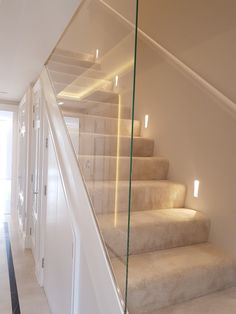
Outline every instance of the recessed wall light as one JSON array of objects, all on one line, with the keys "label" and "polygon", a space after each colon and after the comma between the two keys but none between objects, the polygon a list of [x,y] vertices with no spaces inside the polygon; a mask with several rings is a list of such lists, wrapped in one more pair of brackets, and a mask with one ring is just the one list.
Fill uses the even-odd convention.
[{"label": "recessed wall light", "polygon": [[199,194],[199,189],[200,181],[198,180],[194,180],[194,197],[197,198],[198,198]]},{"label": "recessed wall light", "polygon": [[146,114],[145,116],[144,123],[145,128],[148,128],[149,120],[149,115]]},{"label": "recessed wall light", "polygon": [[119,86],[118,85],[119,77],[120,76],[116,75],[115,80],[115,87]]},{"label": "recessed wall light", "polygon": [[58,102],[58,104],[59,106],[64,105],[64,102]]},{"label": "recessed wall light", "polygon": [[99,49],[96,49],[95,58],[98,59],[99,57]]}]

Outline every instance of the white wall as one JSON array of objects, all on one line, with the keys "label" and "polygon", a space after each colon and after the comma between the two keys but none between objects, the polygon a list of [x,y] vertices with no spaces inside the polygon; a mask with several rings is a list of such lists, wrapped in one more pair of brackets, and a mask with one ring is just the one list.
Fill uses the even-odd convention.
[{"label": "white wall", "polygon": [[[188,188],[186,206],[200,210],[210,216],[212,222],[210,240],[228,250],[236,257],[236,244],[234,240],[236,236],[235,222],[236,218],[235,198],[236,182],[236,166],[235,162],[236,152],[235,138],[236,134],[236,118],[223,109],[224,105],[201,87],[184,72],[162,55],[152,46],[139,40],[137,76],[136,111],[136,117],[143,120],[145,114],[150,114],[149,128],[143,131],[143,135],[155,138],[156,153],[166,157],[170,160],[170,169],[169,178],[186,184]],[[151,0],[147,2],[143,0],[140,4],[140,27],[150,35],[211,82],[228,96],[236,99],[234,84],[235,70],[235,45],[236,25],[234,15],[235,1],[171,1]],[[200,194],[198,199],[193,199],[193,182],[195,178],[200,179]]]},{"label": "white wall", "polygon": [[236,30],[236,21],[235,17],[236,7],[236,2],[233,0],[201,0],[197,1],[191,0],[180,0],[176,1],[168,0],[140,0],[139,17],[139,27],[186,63],[224,93],[236,100],[236,94],[234,81],[236,77],[236,67],[232,66],[235,60],[236,48],[235,34]]}]

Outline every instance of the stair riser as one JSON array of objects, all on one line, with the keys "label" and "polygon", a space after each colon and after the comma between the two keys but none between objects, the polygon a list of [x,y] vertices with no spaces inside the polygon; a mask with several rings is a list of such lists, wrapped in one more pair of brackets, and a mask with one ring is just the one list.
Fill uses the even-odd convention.
[{"label": "stair riser", "polygon": [[[110,118],[106,118],[94,116],[75,114],[70,114],[70,118],[71,117],[78,118],[80,132],[96,134],[100,134],[126,136],[130,136],[131,134],[131,124],[132,124],[131,120],[119,119],[121,120]],[[133,124],[134,128],[133,127],[134,136],[138,136],[140,135],[141,127],[140,121],[135,120]],[[67,118],[69,115],[64,117]]]},{"label": "stair riser", "polygon": [[118,105],[114,104],[92,103],[86,103],[86,105],[80,106],[80,102],[73,104],[73,107],[69,105],[67,106],[66,102],[63,103],[66,104],[61,107],[61,108],[63,115],[67,115],[69,116],[79,114],[83,114],[94,115],[104,117],[114,118],[118,118],[120,113],[120,118],[123,119],[130,119],[131,117],[131,110],[129,107],[125,106],[121,106],[120,112],[119,114],[119,110]]},{"label": "stair riser", "polygon": [[62,56],[70,58],[74,58],[78,60],[80,60],[94,62],[95,58],[96,57],[92,54],[77,52],[66,50],[58,48],[57,48],[53,51],[53,55],[56,56]]},{"label": "stair riser", "polygon": [[[125,158],[105,157],[98,157],[96,158],[87,156],[85,157],[79,157],[80,164],[84,177],[88,181],[101,181],[116,180],[117,174],[117,169],[119,169],[118,176],[118,180],[128,180],[130,171],[130,157]],[[139,159],[133,158],[133,167],[132,176],[133,180],[163,180],[167,179],[168,169],[169,164],[167,160],[163,159],[150,159],[142,158],[144,159],[137,158]]]},{"label": "stair riser", "polygon": [[63,100],[64,101],[60,100],[57,102],[62,102],[62,104],[60,105],[63,115],[69,115],[86,114],[98,116],[103,117],[129,119],[131,119],[131,107],[124,104],[119,107],[119,105],[110,103],[81,101]]},{"label": "stair riser", "polygon": [[[110,136],[96,135],[85,133],[80,133],[79,138],[79,155],[90,155],[113,156],[130,156],[130,137],[120,137],[119,153],[117,153],[117,136]],[[148,157],[153,155],[154,144],[153,140],[146,139],[142,138],[134,138],[133,156],[142,157]],[[77,133],[72,136],[77,137]]]},{"label": "stair riser", "polygon": [[[188,222],[188,223],[179,221],[174,224],[164,225],[146,225],[144,224],[138,227],[132,227],[132,217],[131,215],[131,224],[129,254],[139,254],[153,251],[173,248],[207,242],[209,233],[209,222],[208,220]],[[119,227],[119,214],[117,219],[118,223],[118,227],[112,229],[112,224],[108,227],[102,229],[102,233],[106,243],[116,256],[124,257],[127,253],[126,243],[127,233],[127,226],[122,228]]]},{"label": "stair riser", "polygon": [[[55,91],[57,95],[61,94],[60,98],[61,96],[63,99],[66,92],[66,94],[65,98],[68,95],[74,99],[74,97],[79,99],[80,100],[82,94],[83,96],[83,100],[88,100],[109,103],[109,102],[113,103],[118,104],[119,102],[118,94],[114,93],[110,90],[110,84],[106,83],[99,83],[98,88],[93,89],[89,90],[90,89],[88,80],[81,80],[76,82],[68,83],[63,83],[56,80],[53,80],[53,84]],[[87,92],[89,93],[84,96],[84,92],[88,93]],[[90,79],[93,80],[94,82],[94,79]]]},{"label": "stair riser", "polygon": [[148,283],[148,288],[144,289],[129,289],[129,297],[128,306],[130,314],[140,314],[157,311],[158,309],[182,302],[224,289],[232,287],[236,284],[236,273],[232,266],[227,264],[219,267],[217,265],[207,269],[202,268],[194,269],[191,272],[187,271],[184,273],[174,275],[170,278],[166,278],[161,280]]},{"label": "stair riser", "polygon": [[[103,116],[105,117],[118,118],[119,114],[119,110],[118,106],[113,105],[107,106],[101,104],[100,106],[94,107],[90,109],[87,109],[85,113],[93,115]],[[120,113],[120,118],[125,119],[130,119],[131,117],[131,108],[123,106],[121,106]]]},{"label": "stair riser", "polygon": [[85,97],[84,96],[84,100],[94,101],[107,103],[118,104],[119,102],[119,95],[115,93],[103,91],[98,90],[98,91],[91,92],[91,94]]},{"label": "stair riser", "polygon": [[71,85],[66,86],[66,84],[58,83],[59,82],[54,82],[53,86],[57,97],[58,97],[59,101],[67,100],[82,101],[86,101],[101,102],[105,103],[118,104],[119,102],[119,95],[115,93],[105,90],[100,89],[102,90],[97,89],[86,92],[86,87]]},{"label": "stair riser", "polygon": [[[166,185],[162,185],[154,187],[149,187],[144,184],[137,187],[138,186],[132,186],[132,194],[131,198],[132,200],[131,209],[136,211],[141,210],[146,210],[168,208],[177,208],[184,207],[186,188],[182,185],[174,184],[170,186]],[[89,193],[91,197],[94,208],[96,213],[113,213],[116,209],[117,212],[122,211],[128,211],[129,190],[127,184],[126,186],[122,185],[118,181],[118,186],[117,193],[115,185],[111,186],[106,185],[97,187],[89,184]]]},{"label": "stair riser", "polygon": [[102,89],[111,90],[113,89],[113,82],[107,81],[100,79],[94,78],[90,76],[87,76],[87,74],[83,76],[83,75],[79,77],[75,75],[67,74],[59,72],[51,71],[50,72],[50,76],[53,82],[56,82],[62,84],[62,88],[64,85],[64,88],[70,84],[87,88],[94,85],[95,84],[99,84],[99,85]]},{"label": "stair riser", "polygon": [[83,92],[85,88],[80,86],[72,86],[65,84],[64,84],[57,82],[53,82],[53,86],[56,94],[59,98],[59,95],[63,95],[63,99],[64,98],[66,94],[66,97],[70,97],[73,98],[75,94],[76,95],[79,94]]},{"label": "stair riser", "polygon": [[77,66],[61,63],[59,62],[49,61],[47,65],[49,70],[51,70],[67,74],[70,74],[78,76],[82,75],[86,73],[87,76],[99,79],[101,78],[101,79],[105,77],[105,75],[103,72],[92,69],[91,68],[89,69],[86,67],[81,66]]},{"label": "stair riser", "polygon": [[99,64],[95,64],[94,62],[87,60],[80,60],[76,58],[64,56],[62,55],[52,55],[50,59],[51,61],[58,62],[65,64],[71,65],[74,66],[80,66],[88,68],[93,67],[97,69],[99,68]]},{"label": "stair riser", "polygon": [[208,314],[230,314],[235,313],[236,305],[236,287],[226,289],[219,291],[215,293],[204,296],[179,304],[173,305],[173,306],[162,309],[157,312],[147,313],[148,314],[197,314],[201,313]]}]

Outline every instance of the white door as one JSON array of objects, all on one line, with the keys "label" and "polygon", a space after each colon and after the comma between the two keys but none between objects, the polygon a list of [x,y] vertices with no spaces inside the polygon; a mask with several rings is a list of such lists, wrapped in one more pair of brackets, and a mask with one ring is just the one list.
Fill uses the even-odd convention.
[{"label": "white door", "polygon": [[31,247],[35,261],[37,278],[41,286],[43,283],[43,276],[44,244],[44,230],[45,226],[46,204],[46,183],[45,181],[47,177],[47,124],[44,109],[44,103],[39,82],[37,82],[33,89],[32,99],[33,103],[33,126],[31,142],[32,151],[31,152],[31,180],[32,186],[31,227],[30,231],[31,239]]},{"label": "white door", "polygon": [[38,220],[40,209],[40,200],[41,196],[40,181],[41,152],[41,130],[40,126],[41,122],[41,114],[40,97],[40,93],[34,93],[33,100],[33,119],[32,142],[32,214],[31,218],[32,222],[31,229],[31,233],[30,231],[31,236],[32,250],[36,261],[39,253],[37,251],[38,247],[37,239],[38,229],[37,231],[38,225]]}]

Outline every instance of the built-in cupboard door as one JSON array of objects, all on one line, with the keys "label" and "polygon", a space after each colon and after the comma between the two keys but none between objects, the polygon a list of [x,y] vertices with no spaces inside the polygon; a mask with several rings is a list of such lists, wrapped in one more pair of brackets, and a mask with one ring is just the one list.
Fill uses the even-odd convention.
[{"label": "built-in cupboard door", "polygon": [[30,231],[32,252],[35,260],[36,269],[36,273],[38,280],[41,285],[43,284],[44,251],[44,233],[46,209],[46,189],[47,167],[47,123],[44,110],[44,100],[41,91],[40,82],[38,81],[33,88],[32,93],[32,117],[33,121],[32,125],[31,148],[31,184],[32,188],[31,195],[31,226]]},{"label": "built-in cupboard door", "polygon": [[38,245],[37,240],[38,226],[38,218],[40,210],[40,198],[41,200],[40,180],[41,146],[41,115],[40,94],[40,90],[35,90],[37,91],[33,91],[33,119],[32,142],[32,203],[31,222],[32,220],[31,229],[31,240],[32,250],[35,260],[37,260],[38,252],[37,253]]},{"label": "built-in cupboard door", "polygon": [[31,229],[30,233],[31,237],[31,245],[36,264],[38,262],[40,255],[40,224],[41,206],[43,194],[42,180],[43,170],[42,172],[43,166],[43,128],[43,106],[40,87],[37,83],[33,89],[32,99],[33,105],[33,112],[32,145],[31,144],[32,150],[32,168],[32,178],[31,176],[32,184],[32,200],[31,223]]}]

